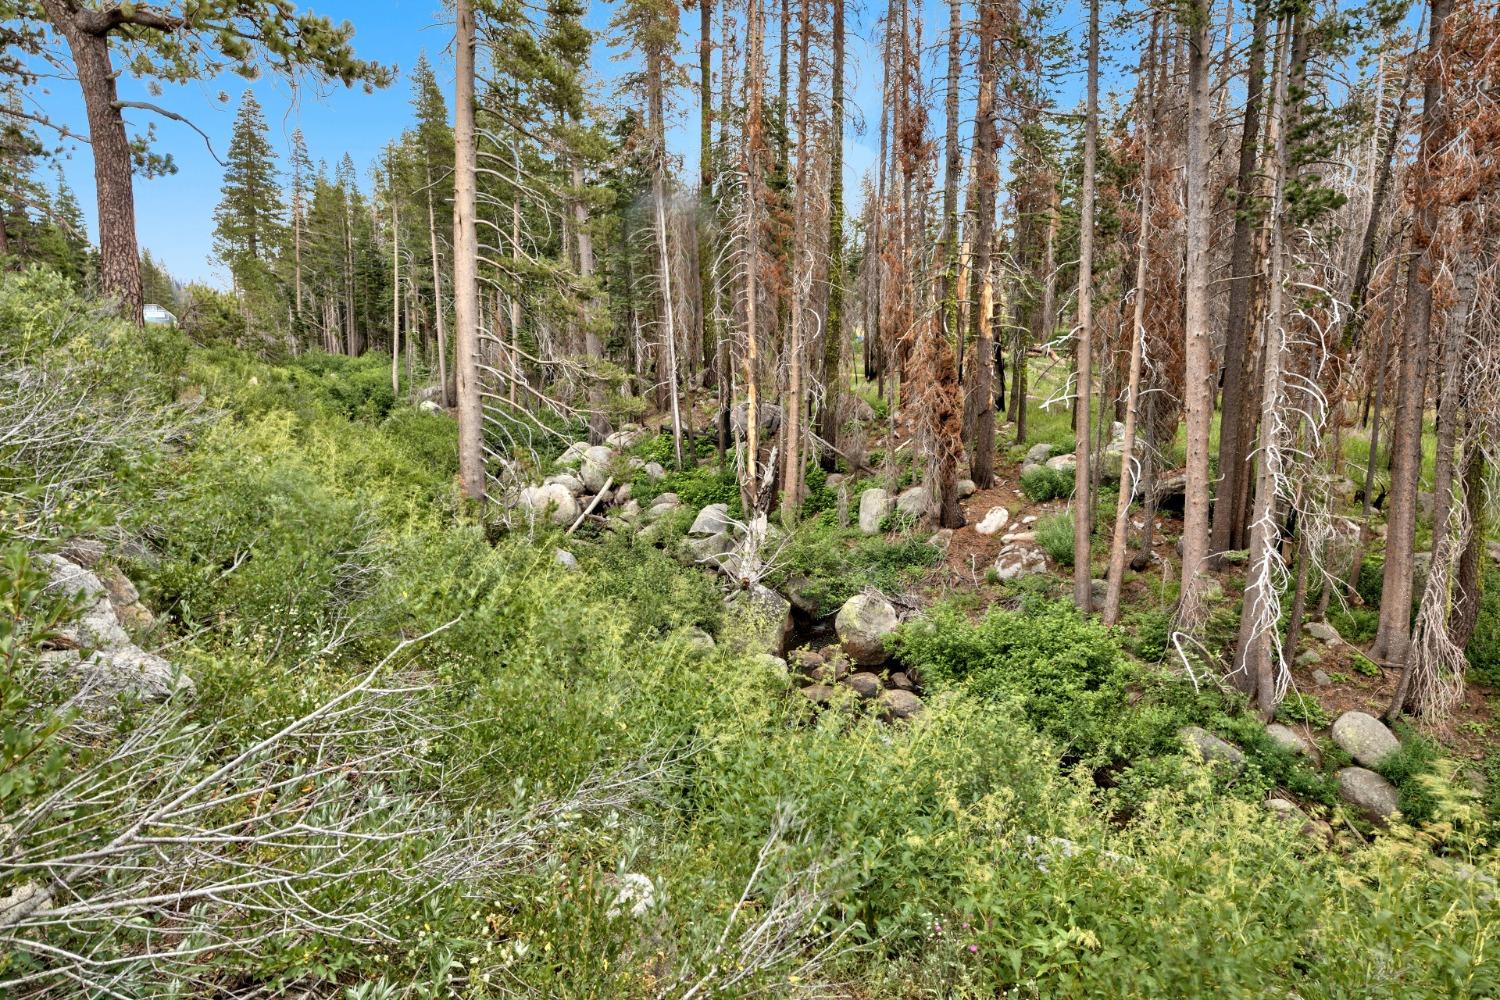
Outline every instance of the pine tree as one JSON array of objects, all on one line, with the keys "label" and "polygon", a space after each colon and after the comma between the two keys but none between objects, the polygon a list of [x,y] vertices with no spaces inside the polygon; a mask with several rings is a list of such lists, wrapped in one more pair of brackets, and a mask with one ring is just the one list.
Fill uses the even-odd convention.
[{"label": "pine tree", "polygon": [[215,211],[214,249],[218,258],[228,266],[239,287],[247,290],[259,287],[266,274],[265,265],[281,244],[283,214],[274,151],[269,142],[267,125],[253,93],[246,90],[235,121],[228,151],[221,199]]}]

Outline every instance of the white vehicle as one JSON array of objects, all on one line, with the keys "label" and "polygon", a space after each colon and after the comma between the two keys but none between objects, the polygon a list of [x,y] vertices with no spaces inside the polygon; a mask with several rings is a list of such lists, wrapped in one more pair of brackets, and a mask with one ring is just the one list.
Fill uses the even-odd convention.
[{"label": "white vehicle", "polygon": [[144,324],[151,325],[177,326],[177,317],[165,308],[156,304],[146,304],[143,309]]}]

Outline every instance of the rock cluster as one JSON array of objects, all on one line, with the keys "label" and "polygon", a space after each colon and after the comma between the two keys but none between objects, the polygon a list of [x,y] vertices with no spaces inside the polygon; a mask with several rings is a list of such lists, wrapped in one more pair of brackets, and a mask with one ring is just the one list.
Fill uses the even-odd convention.
[{"label": "rock cluster", "polygon": [[910,719],[924,711],[925,706],[910,675],[889,661],[883,639],[897,628],[898,620],[894,606],[877,594],[862,594],[850,599],[837,616],[839,644],[827,646],[820,650],[800,649],[791,654],[789,671],[803,698],[820,709],[838,704],[868,703],[886,720]]},{"label": "rock cluster", "polygon": [[[631,484],[615,480],[620,451],[638,444],[650,433],[636,424],[627,424],[598,446],[576,441],[563,451],[555,463],[559,471],[544,478],[542,483],[521,488],[512,498],[512,507],[530,523],[548,523],[561,527],[570,527],[585,510],[600,514],[611,509],[629,523],[638,519],[642,513],[638,503],[632,509]],[[631,472],[642,469],[653,482],[659,480],[667,474],[660,464],[631,457],[626,463]],[[652,507],[661,506],[665,497],[677,498],[665,493]]]},{"label": "rock cluster", "polygon": [[37,557],[48,569],[52,587],[78,599],[84,610],[78,618],[59,631],[60,648],[41,654],[44,672],[80,686],[79,701],[88,706],[104,705],[121,695],[160,701],[176,694],[191,696],[195,690],[192,680],[166,660],[137,646],[122,623],[122,618],[138,628],[150,625],[150,613],[141,605],[136,590],[117,568],[97,562],[97,573],[61,555],[44,554]]}]

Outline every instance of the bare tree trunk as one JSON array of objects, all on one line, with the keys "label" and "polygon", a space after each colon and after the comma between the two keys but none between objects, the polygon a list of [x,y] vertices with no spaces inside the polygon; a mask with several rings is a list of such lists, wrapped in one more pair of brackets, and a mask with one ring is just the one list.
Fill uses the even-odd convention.
[{"label": "bare tree trunk", "polygon": [[976,376],[974,380],[975,405],[974,436],[971,458],[971,477],[979,489],[989,489],[994,485],[995,421],[993,394],[996,354],[993,330],[994,302],[994,272],[991,261],[996,193],[998,185],[995,124],[996,85],[995,52],[999,30],[1000,11],[997,4],[987,3],[979,6],[979,86],[975,123],[977,207],[977,222],[974,242],[976,278],[979,282],[978,331],[973,358]]},{"label": "bare tree trunk", "polygon": [[[1371,656],[1393,664],[1404,664],[1410,639],[1413,588],[1411,571],[1417,512],[1417,481],[1420,474],[1422,431],[1432,293],[1422,276],[1436,222],[1436,210],[1429,198],[1418,203],[1412,234],[1412,259],[1407,272],[1406,316],[1402,346],[1398,395],[1392,434],[1392,472],[1380,621]],[[1443,78],[1438,56],[1446,18],[1453,0],[1431,0],[1429,44],[1419,160],[1414,166],[1416,185],[1432,184],[1428,163],[1437,154],[1442,130]]]},{"label": "bare tree trunk", "polygon": [[1231,242],[1229,299],[1227,317],[1219,459],[1220,479],[1213,516],[1210,551],[1215,554],[1244,546],[1245,511],[1237,499],[1243,494],[1241,480],[1248,472],[1244,443],[1253,415],[1246,405],[1247,380],[1251,377],[1249,361],[1250,302],[1256,267],[1254,256],[1255,203],[1254,192],[1263,87],[1265,44],[1269,14],[1265,0],[1256,2],[1247,68],[1247,90],[1235,192],[1235,218]]},{"label": "bare tree trunk", "polygon": [[1209,325],[1210,169],[1208,142],[1208,40],[1209,0],[1193,0],[1186,13],[1187,68],[1188,84],[1186,194],[1185,357],[1186,478],[1179,621],[1187,631],[1195,630],[1203,618],[1202,593],[1208,545],[1209,474],[1208,449],[1213,397],[1209,381],[1212,353]]},{"label": "bare tree trunk", "polygon": [[427,193],[426,197],[429,220],[430,250],[434,293],[434,314],[440,387],[440,402],[445,409],[452,404],[449,394],[446,349],[447,336],[443,303],[441,270],[434,207],[431,189],[431,171],[429,163],[427,169]]},{"label": "bare tree trunk", "polygon": [[843,139],[845,32],[845,0],[832,0],[832,71],[829,140],[830,169],[828,254],[829,258],[829,278],[827,317],[824,333],[822,375],[824,400],[819,433],[829,447],[826,467],[833,468],[835,451],[840,447],[840,421],[841,397],[844,389],[842,363],[844,340],[843,318],[844,284],[844,196],[843,173],[844,166]]},{"label": "bare tree trunk", "polygon": [[[1112,628],[1118,622],[1131,503],[1139,484],[1133,467],[1144,337],[1145,286],[1150,235],[1152,144],[1148,133],[1147,141],[1142,143],[1140,214],[1133,311],[1131,326],[1131,345],[1122,442],[1120,487],[1112,536],[1102,623]],[[1140,131],[1147,132],[1155,124],[1155,102],[1151,85],[1157,33],[1157,18],[1153,15],[1149,40],[1142,71],[1144,98]]]},{"label": "bare tree trunk", "polygon": [[[580,277],[588,288],[583,306],[583,334],[585,352],[591,363],[598,364],[604,360],[604,350],[600,339],[597,294],[592,285],[596,268],[593,240],[583,196],[583,172],[576,159],[572,165],[572,179],[575,195],[572,208],[577,241]],[[605,411],[606,397],[604,380],[598,374],[591,372],[588,380],[587,395],[589,406],[589,434],[591,443],[600,444],[609,433],[609,421]]]},{"label": "bare tree trunk", "polygon": [[395,181],[394,154],[392,158],[390,182],[392,251],[392,304],[391,373],[393,400],[399,399],[399,359],[401,328],[400,255],[399,232],[399,213],[394,185]]},{"label": "bare tree trunk", "polygon": [[783,417],[785,436],[781,510],[783,521],[788,527],[794,524],[800,507],[805,461],[803,451],[803,417],[804,317],[809,307],[813,266],[808,241],[810,223],[808,162],[810,151],[811,108],[809,78],[811,67],[812,30],[809,4],[799,4],[799,43],[797,105],[796,179],[794,189],[790,327],[787,348],[787,378]]},{"label": "bare tree trunk", "polygon": [[[1282,360],[1287,347],[1283,311],[1283,255],[1288,129],[1278,128],[1274,158],[1268,262],[1267,295],[1261,395],[1260,450],[1252,522],[1250,528],[1250,548],[1235,671],[1231,674],[1236,684],[1252,697],[1263,719],[1270,720],[1277,706],[1277,665],[1285,669],[1276,635],[1279,627],[1279,589],[1283,570],[1276,547],[1277,529],[1275,508],[1283,442],[1279,414],[1281,402]],[[1286,113],[1286,82],[1278,64],[1272,114],[1282,118]],[[1278,46],[1278,60],[1284,47]]]},{"label": "bare tree trunk", "polygon": [[1385,371],[1387,366],[1393,322],[1396,311],[1393,302],[1388,311],[1381,337],[1373,403],[1373,417],[1363,491],[1363,506],[1359,539],[1346,580],[1346,586],[1349,591],[1356,592],[1367,547],[1372,536],[1373,510],[1373,494],[1380,439],[1381,413],[1386,382]]},{"label": "bare tree trunk", "polygon": [[1078,296],[1078,333],[1076,351],[1078,405],[1075,422],[1074,547],[1074,601],[1081,610],[1090,612],[1092,570],[1090,557],[1092,538],[1091,444],[1090,435],[1092,406],[1093,272],[1095,210],[1095,173],[1098,121],[1098,0],[1089,0],[1089,15],[1087,86],[1082,187],[1080,202],[1080,254]]},{"label": "bare tree trunk", "polygon": [[678,469],[683,468],[682,421],[678,388],[678,370],[676,346],[676,330],[667,237],[665,178],[666,141],[663,102],[663,70],[660,53],[652,52],[647,55],[648,102],[651,121],[653,148],[652,181],[663,331],[662,335],[667,369],[665,376],[672,419],[674,454]]},{"label": "bare tree trunk", "polygon": [[1475,631],[1482,595],[1482,566],[1486,537],[1486,506],[1484,487],[1486,457],[1476,434],[1471,432],[1465,456],[1463,478],[1469,537],[1458,565],[1455,598],[1450,620],[1450,637],[1456,646],[1466,649]]},{"label": "bare tree trunk", "polygon": [[747,54],[745,72],[746,133],[744,174],[747,184],[745,214],[746,245],[744,273],[745,293],[745,327],[744,376],[747,398],[745,428],[746,440],[745,466],[740,485],[744,515],[750,519],[758,509],[759,488],[758,323],[759,271],[761,250],[760,215],[760,171],[763,167],[761,145],[763,141],[761,76],[763,66],[764,14],[759,0],[746,0]]},{"label": "bare tree trunk", "polygon": [[456,74],[455,124],[454,285],[460,477],[464,496],[474,500],[484,500],[486,490],[478,361],[478,294],[477,273],[478,245],[475,212],[476,159],[474,117],[474,79],[475,25],[472,0],[456,0],[455,70]]},{"label": "bare tree trunk", "polygon": [[[1476,293],[1476,276],[1472,257],[1462,265],[1455,279],[1455,304],[1447,320],[1440,369],[1442,379],[1437,418],[1437,436],[1434,465],[1432,536],[1432,556],[1428,575],[1438,572],[1437,561],[1445,558],[1445,545],[1452,531],[1450,516],[1453,504],[1454,474],[1454,452],[1457,439],[1458,402],[1461,394],[1460,379],[1465,366],[1463,356],[1469,315]],[[1406,709],[1414,671],[1423,668],[1415,649],[1409,649],[1395,695],[1387,711],[1387,717],[1396,718]],[[1449,604],[1449,595],[1429,586],[1422,596],[1424,602],[1435,599]]]}]

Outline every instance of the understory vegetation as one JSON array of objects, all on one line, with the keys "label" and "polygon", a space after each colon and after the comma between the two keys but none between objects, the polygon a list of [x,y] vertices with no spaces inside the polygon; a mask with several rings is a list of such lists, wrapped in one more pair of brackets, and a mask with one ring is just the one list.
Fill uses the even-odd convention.
[{"label": "understory vegetation", "polygon": [[[903,628],[896,651],[927,688],[927,712],[894,727],[856,704],[816,716],[764,659],[733,653],[735,622],[711,576],[673,557],[673,540],[586,531],[567,540],[578,570],[555,561],[556,533],[505,532],[457,498],[455,427],[445,415],[394,404],[380,362],[312,354],[274,364],[169,330],[146,342],[39,270],[0,278],[4,408],[37,416],[0,446],[4,512],[0,804],[4,814],[0,986],[10,996],[122,995],[507,996],[1488,996],[1500,991],[1491,933],[1497,913],[1491,817],[1430,745],[1413,739],[1387,769],[1410,821],[1379,834],[1337,805],[1327,774],[1273,743],[1222,694],[1160,669],[1168,625],[1160,613],[1137,611],[1118,633],[1036,593],[977,617],[952,600]],[[197,692],[159,705],[113,703],[102,713],[77,701],[46,665],[60,630],[82,610],[48,589],[39,559],[99,538],[157,617],[133,636],[193,677]],[[833,520],[814,518],[788,540],[776,571],[827,609],[868,586],[898,592],[938,555],[915,535],[853,541]],[[1276,788],[1326,806],[1335,844],[1327,850],[1259,805]],[[1238,774],[1202,764],[1173,735],[1187,723],[1231,735],[1250,758]],[[712,472],[654,483],[703,502],[719,498]],[[709,652],[684,639],[692,628],[720,635]],[[1493,612],[1474,643],[1495,643]]]}]

